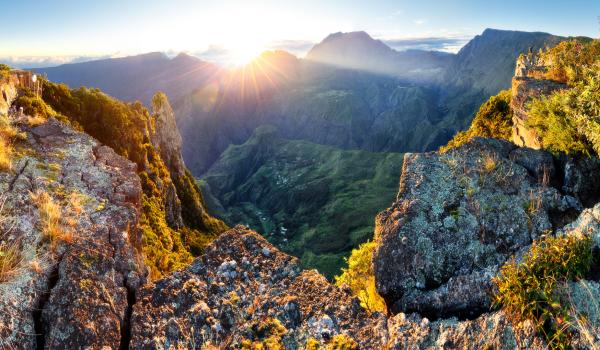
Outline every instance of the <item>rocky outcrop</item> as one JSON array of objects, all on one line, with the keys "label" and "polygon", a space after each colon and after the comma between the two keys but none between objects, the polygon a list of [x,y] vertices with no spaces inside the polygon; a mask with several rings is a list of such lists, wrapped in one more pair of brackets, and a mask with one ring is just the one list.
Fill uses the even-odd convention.
[{"label": "rocky outcrop", "polygon": [[379,244],[374,256],[374,265],[378,291],[384,298],[391,312],[418,312],[431,318],[455,316],[462,318],[472,318],[490,309],[491,279],[506,260],[527,248],[534,239],[568,221],[582,209],[581,203],[574,197],[562,194],[550,185],[553,171],[552,157],[543,151],[524,150],[504,141],[489,139],[475,139],[469,143],[445,154],[432,153],[406,154],[398,198],[392,206],[376,218],[376,238]]},{"label": "rocky outcrop", "polygon": [[[332,285],[315,271],[301,271],[296,259],[279,251],[256,233],[239,226],[221,235],[208,249],[205,256],[196,260],[190,267],[143,288],[133,311],[131,349],[161,349],[168,348],[197,349],[218,348],[235,349],[267,341],[287,349],[302,349],[310,342],[316,342],[322,349],[342,334],[361,349],[530,349],[547,349],[547,344],[537,334],[531,322],[516,323],[502,312],[487,312],[472,320],[459,320],[454,317],[432,321],[417,314],[400,313],[389,317],[379,313],[368,314],[346,290]],[[600,329],[597,300],[600,296],[600,286],[597,282],[581,281],[568,285],[575,315],[590,315],[585,329],[579,329],[572,341],[576,348],[590,348],[590,334],[593,342]],[[275,321],[284,327],[276,334],[270,333],[268,325]]]},{"label": "rocky outcrop", "polygon": [[129,317],[137,288],[145,282],[146,270],[140,251],[142,234],[138,229],[139,211],[141,207],[141,188],[135,165],[86,135],[75,131],[63,124],[52,119],[36,127],[19,125],[25,139],[15,145],[17,152],[12,173],[0,173],[1,215],[0,242],[18,247],[21,260],[12,277],[0,284],[0,348],[18,349],[83,348],[126,348]]},{"label": "rocky outcrop", "polygon": [[324,344],[340,333],[346,334],[365,348],[378,349],[382,347],[386,332],[385,319],[381,314],[368,314],[350,294],[349,290],[342,290],[332,285],[322,276],[315,271],[302,271],[297,259],[279,251],[259,235],[243,227],[239,226],[222,235],[207,248],[205,255],[197,260],[188,268],[144,288],[133,311],[131,349],[194,348],[199,349],[209,344],[220,345],[225,348],[239,348],[244,340],[258,341],[269,336],[253,330],[272,319],[278,319],[287,330],[280,340],[289,349],[303,348],[308,339],[312,338]]}]

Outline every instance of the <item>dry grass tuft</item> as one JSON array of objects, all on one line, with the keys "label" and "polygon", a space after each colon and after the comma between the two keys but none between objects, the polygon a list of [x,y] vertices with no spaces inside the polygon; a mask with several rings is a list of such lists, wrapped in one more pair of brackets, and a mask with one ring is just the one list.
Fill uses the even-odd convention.
[{"label": "dry grass tuft", "polygon": [[0,283],[8,282],[14,277],[20,274],[24,265],[24,258],[22,253],[20,243],[13,241],[8,242],[0,242]]},{"label": "dry grass tuft", "polygon": [[0,115],[0,171],[9,171],[12,166],[11,157],[13,152],[12,141],[18,135],[18,131],[12,124],[10,118],[6,115]]},{"label": "dry grass tuft", "polygon": [[63,218],[61,207],[47,192],[40,190],[31,194],[31,198],[37,205],[40,217],[42,234],[45,241],[49,242],[51,249],[55,249],[59,243],[63,242],[68,243],[72,243],[74,237],[73,232],[68,225],[65,225]]}]

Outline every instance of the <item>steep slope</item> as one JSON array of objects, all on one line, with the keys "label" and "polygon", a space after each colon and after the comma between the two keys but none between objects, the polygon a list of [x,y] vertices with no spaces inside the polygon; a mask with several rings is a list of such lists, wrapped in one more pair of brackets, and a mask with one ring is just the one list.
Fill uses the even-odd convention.
[{"label": "steep slope", "polygon": [[307,268],[316,268],[329,278],[338,273],[351,249],[373,236],[372,217],[391,202],[402,165],[402,155],[395,153],[373,153],[362,151],[344,151],[303,141],[290,141],[282,138],[274,127],[263,126],[256,129],[254,134],[245,144],[229,147],[202,178],[205,198],[214,197],[214,201],[208,203],[213,212],[230,224],[243,223],[264,234],[268,239],[283,250],[301,258],[302,265]]},{"label": "steep slope", "polygon": [[64,83],[74,88],[84,86],[99,88],[106,93],[119,99],[132,102],[138,100],[150,106],[152,96],[158,91],[164,91],[171,100],[176,100],[193,90],[205,84],[219,74],[219,67],[183,53],[171,59],[161,53],[156,52],[135,56],[61,65],[56,67],[34,69],[34,71],[45,75],[51,81]]},{"label": "steep slope", "polygon": [[65,85],[54,84],[43,80],[43,101],[27,91],[15,102],[16,106],[23,107],[25,112],[42,117],[55,116],[88,133],[112,148],[119,154],[128,158],[136,164],[138,173],[142,181],[143,192],[142,201],[143,209],[141,220],[143,231],[143,247],[146,260],[151,269],[152,277],[157,277],[164,273],[181,267],[192,260],[192,254],[198,255],[207,243],[226,228],[225,224],[207,215],[200,192],[181,159],[179,136],[172,111],[165,94],[157,94],[154,99],[154,114],[150,114],[140,103],[128,104],[114,99],[95,89],[82,88],[72,91]]},{"label": "steep slope", "polygon": [[482,34],[477,36],[464,46],[458,53],[453,63],[449,68],[444,79],[448,84],[483,91],[485,95],[492,95],[510,87],[510,83],[514,74],[515,60],[521,53],[525,53],[530,49],[535,51],[554,46],[567,38],[540,32],[527,32],[486,29]]}]

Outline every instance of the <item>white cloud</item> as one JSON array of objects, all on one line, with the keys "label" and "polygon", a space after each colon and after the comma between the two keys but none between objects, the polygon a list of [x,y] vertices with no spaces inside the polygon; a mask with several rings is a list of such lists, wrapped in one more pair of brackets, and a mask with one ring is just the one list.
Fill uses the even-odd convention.
[{"label": "white cloud", "polygon": [[422,25],[426,23],[428,21],[424,19],[415,19],[417,20],[413,20],[413,24],[414,23],[418,25]]}]

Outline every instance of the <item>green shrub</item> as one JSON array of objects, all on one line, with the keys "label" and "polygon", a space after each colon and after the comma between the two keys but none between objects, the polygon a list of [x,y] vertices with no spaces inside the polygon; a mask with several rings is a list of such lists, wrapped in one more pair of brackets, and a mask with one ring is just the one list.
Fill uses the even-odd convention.
[{"label": "green shrub", "polygon": [[513,260],[508,262],[501,268],[500,275],[493,280],[497,288],[494,297],[495,306],[501,306],[511,318],[516,321],[531,320],[539,332],[543,335],[552,349],[562,349],[568,347],[570,336],[569,306],[567,301],[560,298],[560,290],[568,281],[584,277],[590,269],[592,264],[592,238],[580,238],[573,236],[563,236],[561,237],[548,237],[535,241],[520,263]]},{"label": "green shrub", "polygon": [[367,242],[360,245],[359,248],[352,250],[351,256],[346,260],[348,267],[342,269],[342,275],[334,277],[338,286],[344,285],[348,285],[354,294],[360,301],[362,307],[371,312],[377,311],[386,312],[386,307],[385,302],[381,296],[377,293],[373,268],[372,261],[373,252],[377,246],[375,242]]},{"label": "green shrub", "polygon": [[467,142],[474,137],[484,137],[511,140],[512,136],[512,111],[510,107],[511,99],[511,90],[504,90],[496,95],[489,98],[480,108],[473,120],[471,125],[468,130],[459,132],[455,135],[453,139],[449,141],[447,145],[440,148],[440,152],[444,152],[457,147]]},{"label": "green shrub", "polygon": [[[595,64],[587,64],[575,65],[572,71],[577,73],[572,74],[569,88],[554,92],[552,95],[533,100],[528,107],[528,119],[525,125],[532,129],[542,141],[543,147],[554,152],[563,152],[570,154],[596,155],[600,154],[600,58],[597,58]],[[595,40],[588,46],[595,47],[593,51],[600,50],[600,40]]]},{"label": "green shrub", "polygon": [[582,79],[583,69],[591,67],[597,60],[600,55],[600,40],[587,40],[575,39],[562,42],[542,54],[542,58],[549,64],[548,69],[545,75],[547,79],[570,84]]},{"label": "green shrub", "polygon": [[5,64],[0,64],[0,71],[10,71],[11,69],[11,67]]}]

